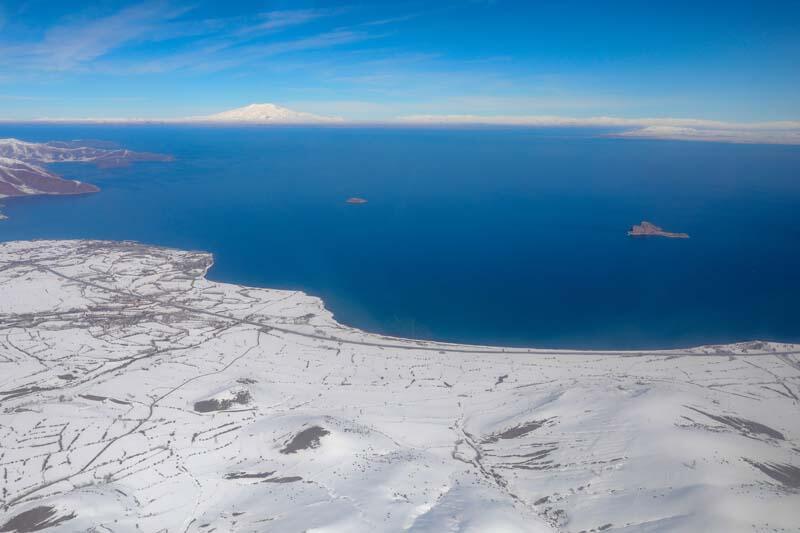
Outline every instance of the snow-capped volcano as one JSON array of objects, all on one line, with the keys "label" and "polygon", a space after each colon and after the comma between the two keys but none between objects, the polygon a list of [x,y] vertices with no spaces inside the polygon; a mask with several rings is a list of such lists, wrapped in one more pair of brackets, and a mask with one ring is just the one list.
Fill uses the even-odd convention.
[{"label": "snow-capped volcano", "polygon": [[273,123],[278,124],[328,123],[341,121],[341,118],[322,116],[293,110],[269,103],[254,104],[206,116],[194,117],[193,120],[219,122]]}]

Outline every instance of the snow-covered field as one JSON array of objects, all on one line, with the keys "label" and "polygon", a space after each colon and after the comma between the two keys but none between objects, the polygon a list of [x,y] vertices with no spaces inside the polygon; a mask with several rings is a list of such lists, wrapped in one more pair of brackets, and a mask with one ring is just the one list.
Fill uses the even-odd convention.
[{"label": "snow-covered field", "polygon": [[43,526],[65,531],[507,531],[798,531],[800,520],[800,346],[758,342],[661,352],[577,352],[474,347],[388,338],[338,325],[319,299],[297,292],[252,288],[206,281],[210,255],[121,243],[81,241],[37,241],[0,244],[0,531],[26,531]]}]

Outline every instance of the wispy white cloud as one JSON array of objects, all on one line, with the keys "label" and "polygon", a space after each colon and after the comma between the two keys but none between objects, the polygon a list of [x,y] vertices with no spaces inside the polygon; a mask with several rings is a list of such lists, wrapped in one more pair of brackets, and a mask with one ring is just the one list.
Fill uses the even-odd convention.
[{"label": "wispy white cloud", "polygon": [[[324,31],[298,38],[275,40],[272,35],[282,30],[340,14],[346,8],[328,8],[277,10],[227,18],[203,19],[182,17],[193,9],[164,0],[148,0],[104,16],[76,15],[47,28],[38,40],[4,44],[0,35],[0,66],[18,73],[86,71],[122,74],[157,73],[183,69],[213,71],[240,65],[246,62],[289,52],[324,48],[367,39],[367,32],[344,28]],[[130,45],[187,38],[183,42],[153,53],[144,59],[122,58],[112,54]]]},{"label": "wispy white cloud", "polygon": [[320,9],[309,9],[279,10],[263,13],[259,15],[260,22],[247,28],[248,31],[271,30],[275,30],[303,24],[341,12],[341,10],[318,8]]},{"label": "wispy white cloud", "polygon": [[35,43],[25,43],[5,48],[3,55],[5,59],[19,67],[30,69],[55,70],[61,71],[69,70],[98,58],[128,43],[145,40],[152,40],[164,24],[189,11],[187,7],[174,7],[164,1],[153,1],[124,8],[110,15],[91,19],[79,17],[50,28],[46,31],[42,40]]},{"label": "wispy white cloud", "polygon": [[235,40],[211,40],[194,47],[190,50],[176,53],[145,61],[127,63],[113,62],[101,64],[98,68],[111,72],[130,74],[149,74],[185,70],[199,72],[216,72],[258,62],[276,56],[297,52],[326,49],[374,38],[374,36],[365,32],[342,30],[335,30],[305,37],[268,42],[264,43]]}]

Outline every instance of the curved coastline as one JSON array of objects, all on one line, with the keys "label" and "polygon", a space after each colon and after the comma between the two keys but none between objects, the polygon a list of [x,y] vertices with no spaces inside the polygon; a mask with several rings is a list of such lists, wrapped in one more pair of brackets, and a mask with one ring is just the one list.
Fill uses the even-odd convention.
[{"label": "curved coastline", "polygon": [[[421,343],[427,343],[445,346],[473,347],[477,350],[469,350],[475,353],[525,353],[580,354],[586,353],[607,354],[635,354],[659,352],[663,352],[692,354],[694,349],[711,349],[718,347],[759,343],[796,344],[794,340],[741,339],[718,342],[701,343],[675,347],[665,347],[661,346],[619,349],[602,349],[571,347],[521,346],[486,343],[471,343],[455,339],[449,340],[419,337],[405,337],[371,330],[349,322],[336,317],[335,309],[326,304],[324,298],[309,291],[288,286],[277,287],[250,283],[248,286],[258,288],[291,291],[319,300],[326,311],[342,326],[368,334],[400,342]],[[236,281],[215,277],[213,270],[215,262],[213,253],[198,249],[197,252],[209,254],[211,263],[204,274],[205,278],[212,282],[237,285]],[[164,249],[172,249],[168,245]],[[485,348],[485,352],[479,350]]]},{"label": "curved coastline", "polygon": [[[308,530],[336,522],[349,531],[400,530],[440,531],[455,519],[462,529],[556,532],[623,524],[634,527],[665,519],[682,531],[712,523],[721,530],[791,527],[800,489],[800,468],[793,466],[800,437],[795,411],[800,385],[800,346],[762,343],[660,351],[610,353],[511,349],[456,345],[379,336],[338,324],[320,299],[297,291],[265,289],[209,281],[212,255],[127,242],[77,240],[0,242],[0,366],[0,427],[16,428],[0,441],[0,452],[12,453],[0,525],[48,515],[78,531],[113,522],[119,527],[188,530],[206,522],[221,530],[258,529],[265,519],[280,530]],[[713,501],[726,508],[748,502],[745,514],[717,513],[703,502]],[[37,429],[59,423],[62,448]]]}]

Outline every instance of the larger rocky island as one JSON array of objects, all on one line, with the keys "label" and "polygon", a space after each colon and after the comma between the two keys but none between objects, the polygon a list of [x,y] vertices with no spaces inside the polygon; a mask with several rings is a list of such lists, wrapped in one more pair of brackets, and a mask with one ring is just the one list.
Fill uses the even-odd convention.
[{"label": "larger rocky island", "polygon": [[211,255],[121,242],[39,241],[0,243],[0,531],[32,531],[48,527],[58,531],[566,531],[796,531],[800,504],[800,346],[763,342],[662,351],[606,352],[507,349],[426,342],[374,335],[338,324],[318,299],[299,292],[216,283],[204,278],[212,262]]},{"label": "larger rocky island", "polygon": [[658,236],[670,238],[676,238],[685,239],[689,238],[689,235],[685,233],[681,233],[669,232],[656,225],[646,221],[642,221],[639,225],[632,226],[627,235],[636,237],[643,236]]}]

